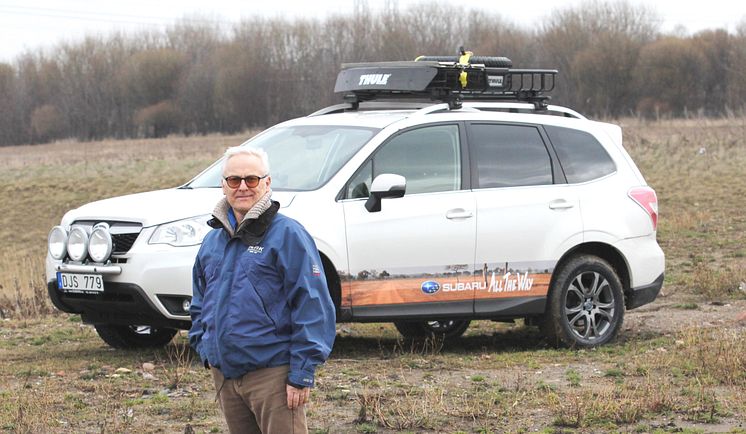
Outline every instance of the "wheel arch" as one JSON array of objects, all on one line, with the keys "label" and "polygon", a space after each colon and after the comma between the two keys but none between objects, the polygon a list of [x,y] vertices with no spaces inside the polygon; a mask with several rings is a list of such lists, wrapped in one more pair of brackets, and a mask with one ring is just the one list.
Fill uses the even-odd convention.
[{"label": "wheel arch", "polygon": [[334,304],[336,317],[338,322],[341,320],[341,280],[336,268],[330,259],[323,252],[319,251],[320,256],[330,296]]},{"label": "wheel arch", "polygon": [[588,242],[576,246],[565,253],[560,259],[555,267],[554,271],[550,280],[548,298],[553,289],[557,273],[568,261],[577,256],[586,254],[595,256],[604,260],[610,264],[616,273],[621,283],[625,299],[625,304],[629,294],[630,286],[630,276],[629,267],[621,252],[609,244],[598,242]]}]

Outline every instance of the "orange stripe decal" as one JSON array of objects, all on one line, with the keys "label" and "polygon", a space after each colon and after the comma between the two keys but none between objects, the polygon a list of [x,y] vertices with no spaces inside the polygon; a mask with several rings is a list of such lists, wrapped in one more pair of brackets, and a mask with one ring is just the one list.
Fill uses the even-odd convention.
[{"label": "orange stripe decal", "polygon": [[460,278],[448,277],[443,279],[422,277],[393,278],[362,280],[348,280],[343,287],[343,300],[348,300],[355,306],[383,305],[426,302],[460,301],[474,299],[506,298],[532,296],[543,296],[547,294],[551,275],[546,273],[508,272],[503,274],[492,273],[488,276],[465,276]]}]

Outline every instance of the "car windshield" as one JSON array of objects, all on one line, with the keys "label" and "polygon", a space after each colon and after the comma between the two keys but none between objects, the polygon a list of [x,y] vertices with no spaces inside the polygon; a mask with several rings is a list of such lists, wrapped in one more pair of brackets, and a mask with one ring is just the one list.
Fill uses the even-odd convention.
[{"label": "car windshield", "polygon": [[[325,184],[378,130],[374,128],[339,126],[304,125],[274,128],[240,145],[266,150],[269,158],[273,190],[314,190]],[[222,158],[184,187],[191,188],[209,188],[221,186],[222,172]]]}]

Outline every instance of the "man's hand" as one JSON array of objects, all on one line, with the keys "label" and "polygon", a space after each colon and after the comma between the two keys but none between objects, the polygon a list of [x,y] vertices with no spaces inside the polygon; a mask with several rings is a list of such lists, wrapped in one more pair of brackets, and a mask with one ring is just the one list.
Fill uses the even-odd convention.
[{"label": "man's hand", "polygon": [[309,401],[310,393],[310,388],[296,388],[290,385],[286,385],[287,395],[287,402],[288,408],[292,410],[297,408],[301,406]]}]

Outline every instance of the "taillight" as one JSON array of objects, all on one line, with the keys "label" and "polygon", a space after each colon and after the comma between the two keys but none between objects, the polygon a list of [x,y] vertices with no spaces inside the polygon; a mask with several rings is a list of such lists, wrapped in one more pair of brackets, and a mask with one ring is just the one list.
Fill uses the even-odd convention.
[{"label": "taillight", "polygon": [[628,195],[631,198],[646,211],[651,219],[653,230],[657,230],[658,214],[658,203],[655,191],[649,187],[636,187],[629,190]]}]

